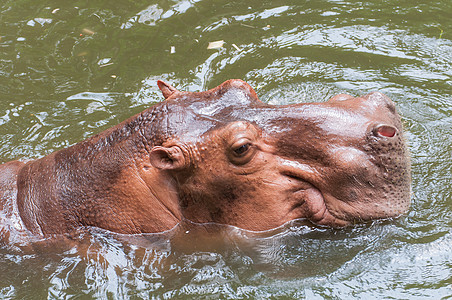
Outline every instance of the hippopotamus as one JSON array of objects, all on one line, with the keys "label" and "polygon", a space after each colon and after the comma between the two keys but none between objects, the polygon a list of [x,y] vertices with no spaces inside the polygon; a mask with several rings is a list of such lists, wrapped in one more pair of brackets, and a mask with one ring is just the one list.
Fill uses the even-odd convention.
[{"label": "hippopotamus", "polygon": [[1,231],[16,230],[32,235],[43,236],[62,234],[89,227],[95,227],[118,233],[131,234],[164,232],[174,227],[183,220],[199,223],[215,223],[229,225],[252,231],[263,231],[278,227],[292,220],[304,219],[314,226],[342,227],[357,223],[396,217],[405,213],[410,206],[410,163],[400,117],[393,102],[381,92],[373,92],[358,98],[342,93],[325,102],[282,105],[271,105],[261,101],[249,84],[237,79],[227,81],[215,88],[202,92],[183,92],[162,81],[157,82],[165,100],[111,128],[74,145],[36,160],[8,162],[0,165],[0,187]]}]

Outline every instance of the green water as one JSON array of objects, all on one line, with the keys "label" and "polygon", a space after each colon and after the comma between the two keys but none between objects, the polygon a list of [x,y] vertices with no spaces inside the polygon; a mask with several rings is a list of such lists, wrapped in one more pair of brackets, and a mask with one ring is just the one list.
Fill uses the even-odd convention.
[{"label": "green water", "polygon": [[[407,215],[396,220],[339,230],[309,228],[294,223],[267,233],[248,233],[232,228],[221,230],[201,227],[187,232],[176,229],[168,234],[127,237],[94,230],[91,235],[81,235],[76,246],[36,242],[30,245],[0,245],[0,298],[35,299],[55,298],[172,299],[446,299],[452,298],[452,159],[452,4],[451,0],[433,1],[231,1],[211,0],[161,1],[63,1],[1,0],[0,8],[0,163],[15,159],[37,158],[77,142],[114,125],[162,99],[156,85],[157,78],[168,81],[181,90],[198,91],[211,88],[230,78],[244,79],[254,87],[262,100],[275,104],[325,100],[339,92],[357,95],[376,90],[384,92],[396,102],[403,118],[412,156],[413,186],[412,207]],[[208,42],[225,40],[221,49],[207,50]]]}]

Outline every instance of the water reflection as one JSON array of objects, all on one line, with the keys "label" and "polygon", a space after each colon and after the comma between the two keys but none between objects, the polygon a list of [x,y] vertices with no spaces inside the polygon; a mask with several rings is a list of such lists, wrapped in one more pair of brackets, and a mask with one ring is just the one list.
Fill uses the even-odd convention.
[{"label": "water reflection", "polygon": [[[97,297],[111,296],[122,299],[126,295],[172,294],[177,295],[212,295],[216,294],[244,296],[238,286],[267,284],[269,280],[301,280],[334,272],[349,262],[349,258],[342,256],[343,251],[356,254],[370,252],[374,247],[382,248],[385,235],[392,235],[392,231],[376,223],[370,227],[364,226],[352,229],[336,230],[314,228],[303,225],[303,220],[298,220],[271,231],[261,232],[249,232],[234,227],[216,224],[195,224],[187,221],[167,232],[159,234],[121,235],[93,228],[73,236],[57,236],[52,238],[15,246],[14,254],[10,253],[2,257],[2,265],[9,264],[8,273],[19,272],[31,280],[44,276],[42,284],[50,286],[48,293],[56,297],[66,297],[70,295],[81,295],[88,291],[90,295]],[[14,291],[17,295],[31,287],[26,284]],[[22,269],[24,264],[34,266],[34,270],[43,270],[37,273],[30,269]]]}]

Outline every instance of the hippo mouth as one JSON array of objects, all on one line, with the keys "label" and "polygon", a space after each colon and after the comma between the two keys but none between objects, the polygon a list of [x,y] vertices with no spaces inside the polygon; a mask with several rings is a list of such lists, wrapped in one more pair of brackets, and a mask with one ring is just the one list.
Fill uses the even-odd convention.
[{"label": "hippo mouth", "polygon": [[294,218],[304,218],[317,225],[333,227],[344,227],[353,223],[342,213],[338,213],[336,209],[332,209],[331,203],[342,202],[334,197],[327,194],[314,184],[314,178],[319,175],[313,168],[295,161],[287,160],[284,159],[279,161],[285,170],[280,173],[288,178],[293,182],[296,182],[296,186],[292,191],[295,202],[291,209],[291,216]]},{"label": "hippo mouth", "polygon": [[[334,210],[331,210],[322,192],[311,184],[304,182],[305,187],[295,192],[294,194],[298,200],[293,209],[297,210],[299,215],[317,225],[339,228],[352,224],[352,222],[348,220],[341,214],[336,213]],[[333,201],[339,201],[338,199]]]},{"label": "hippo mouth", "polygon": [[361,199],[361,201],[344,201],[328,193],[322,191],[311,184],[304,183],[310,187],[295,192],[296,198],[300,200],[297,205],[297,209],[302,209],[298,213],[304,218],[316,225],[338,228],[344,227],[358,223],[362,223],[369,222],[376,219],[387,219],[400,216],[406,211],[404,208],[395,208],[391,203],[391,199],[387,199],[381,198],[378,204],[373,204],[374,210],[366,211],[370,208],[365,205],[370,199]]},{"label": "hippo mouth", "polygon": [[396,208],[396,205],[391,205],[394,199],[388,198],[383,195],[379,194],[373,198],[364,197],[353,199],[344,199],[333,194],[329,191],[323,190],[314,184],[314,180],[307,181],[307,177],[295,176],[293,173],[289,174],[284,174],[296,182],[297,188],[292,191],[295,203],[292,207],[292,212],[291,216],[295,218],[303,218],[316,225],[339,228],[358,223],[363,223],[378,219],[386,219],[399,216],[407,210],[403,207]]}]

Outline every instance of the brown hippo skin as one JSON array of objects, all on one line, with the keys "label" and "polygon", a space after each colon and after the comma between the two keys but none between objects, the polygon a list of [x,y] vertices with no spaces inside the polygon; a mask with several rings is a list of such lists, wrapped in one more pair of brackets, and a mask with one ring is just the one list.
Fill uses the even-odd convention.
[{"label": "brown hippo skin", "polygon": [[212,222],[236,226],[244,229],[260,231],[277,227],[291,220],[305,218],[314,224],[337,227],[375,219],[397,217],[408,210],[410,202],[410,166],[400,120],[393,102],[383,94],[376,92],[357,98],[345,94],[338,95],[326,102],[275,106],[261,102],[252,88],[242,80],[230,80],[207,92],[182,92],[159,80],[158,85],[166,100],[97,135],[68,148],[57,151],[40,159],[27,162],[14,161],[0,165],[0,203],[3,232],[14,228],[32,235],[46,235],[71,232],[85,226],[94,226],[120,233],[153,233],[171,229],[183,219],[201,223]]}]

